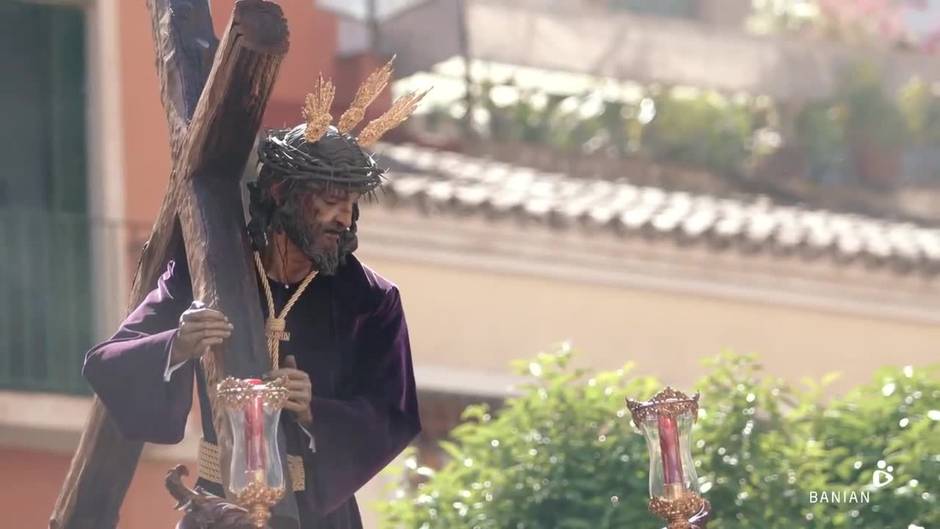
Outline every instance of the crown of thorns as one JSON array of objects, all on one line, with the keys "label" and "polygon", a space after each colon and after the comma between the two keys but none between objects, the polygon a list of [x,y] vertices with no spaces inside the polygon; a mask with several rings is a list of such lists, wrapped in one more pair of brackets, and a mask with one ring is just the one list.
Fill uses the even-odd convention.
[{"label": "crown of thorns", "polygon": [[[363,166],[344,164],[335,164],[290,145],[286,140],[286,131],[278,131],[268,136],[258,149],[259,161],[286,178],[311,179],[334,185],[370,191],[382,183],[383,172],[377,167],[372,158],[366,153],[367,164]],[[364,118],[366,109],[384,89],[391,77],[394,58],[371,74],[358,89],[351,105],[341,116],[335,127],[340,134],[350,136],[361,147],[371,147],[385,134],[405,121],[414,111],[428,91],[414,91],[396,99],[389,110],[363,127],[356,136],[352,137],[351,132]],[[312,92],[306,96],[303,111],[305,122],[304,139],[306,143],[314,143],[320,140],[332,126],[332,117],[330,111],[335,93],[335,86],[321,74]]]},{"label": "crown of thorns", "polygon": [[258,148],[259,161],[281,177],[299,180],[314,180],[330,187],[335,186],[368,192],[379,186],[384,181],[384,173],[367,154],[368,165],[335,164],[292,146],[283,137],[283,131],[270,135]]}]

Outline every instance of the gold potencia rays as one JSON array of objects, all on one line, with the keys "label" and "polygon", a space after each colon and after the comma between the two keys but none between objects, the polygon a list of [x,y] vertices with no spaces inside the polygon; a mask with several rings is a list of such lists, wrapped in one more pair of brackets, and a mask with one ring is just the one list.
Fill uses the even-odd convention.
[{"label": "gold potencia rays", "polygon": [[331,123],[330,109],[335,95],[335,87],[330,81],[324,80],[321,73],[313,92],[306,95],[303,116],[306,121],[305,140],[312,143],[320,139],[327,130]]},{"label": "gold potencia rays", "polygon": [[[330,110],[335,94],[335,87],[331,81],[325,80],[321,74],[312,92],[306,96],[303,114],[306,121],[305,141],[312,143],[319,140],[326,132],[332,121]],[[429,91],[412,92],[397,99],[384,114],[368,123],[360,132],[357,139],[360,146],[369,147],[375,144],[385,133],[401,124],[412,114],[421,100]],[[359,88],[351,105],[341,116],[337,128],[342,133],[349,133],[364,117],[366,108],[371,104],[387,85],[392,73],[393,58],[388,63],[371,74]]]}]

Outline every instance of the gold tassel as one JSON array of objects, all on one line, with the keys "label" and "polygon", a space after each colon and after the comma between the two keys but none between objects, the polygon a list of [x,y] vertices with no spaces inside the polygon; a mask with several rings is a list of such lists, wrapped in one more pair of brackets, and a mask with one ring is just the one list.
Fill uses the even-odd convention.
[{"label": "gold tassel", "polygon": [[268,317],[265,323],[265,333],[267,340],[267,348],[271,359],[272,369],[278,369],[279,365],[279,346],[281,341],[289,340],[289,336],[286,330],[286,320],[283,318]]},{"label": "gold tassel", "polygon": [[279,315],[276,314],[270,285],[259,253],[255,251],[254,256],[257,271],[262,283],[268,308],[268,317],[265,323],[265,332],[268,350],[271,360],[272,369],[279,369],[279,346],[281,341],[289,340],[289,334],[286,330],[286,317],[307,287],[317,275],[317,270],[311,270],[288,301]]}]

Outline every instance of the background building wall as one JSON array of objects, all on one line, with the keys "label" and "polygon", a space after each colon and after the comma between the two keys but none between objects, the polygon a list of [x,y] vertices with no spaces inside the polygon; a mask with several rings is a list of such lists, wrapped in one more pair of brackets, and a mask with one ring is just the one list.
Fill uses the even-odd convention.
[{"label": "background building wall", "polygon": [[[22,449],[2,449],[0,453],[0,470],[6,476],[15,477],[16,486],[5,486],[0,504],[8,520],[15,521],[16,526],[36,528],[48,527],[49,516],[52,510],[52,502],[58,495],[72,457],[71,453],[55,453]],[[164,475],[175,464],[168,461],[143,460],[138,467],[122,508],[119,527],[130,529],[173,528],[180,516],[173,508],[175,502],[163,487]],[[196,468],[192,462],[180,461],[192,469]]]},{"label": "background building wall", "polygon": [[554,343],[569,340],[581,353],[575,364],[596,369],[615,369],[634,361],[639,372],[653,374],[668,383],[689,389],[701,371],[700,359],[728,350],[758,354],[768,371],[796,384],[805,377],[819,378],[833,371],[843,375],[831,388],[835,392],[868,381],[878,366],[906,364],[923,365],[936,360],[940,329],[937,324],[775,304],[618,287],[482,270],[468,266],[444,266],[380,257],[368,241],[368,227],[364,227],[361,255],[367,263],[400,287],[411,333],[415,365],[490,372],[503,377],[511,360],[530,357]]},{"label": "background building wall", "polygon": [[155,219],[165,192],[170,170],[168,131],[164,111],[160,102],[159,87],[155,66],[151,25],[146,2],[119,2],[120,16],[120,70],[124,156],[125,216],[127,220],[149,224]]},{"label": "background building wall", "polygon": [[[120,2],[121,45],[122,119],[124,130],[126,206],[126,219],[150,225],[155,219],[166,190],[170,168],[167,125],[160,98],[150,20],[145,2]],[[317,10],[313,2],[281,2],[281,6],[289,23],[290,49],[280,68],[278,78],[263,120],[263,127],[284,127],[299,122],[305,94],[309,92],[319,73],[332,78],[338,24],[335,15]],[[211,4],[216,35],[221,38],[228,24],[234,0],[213,0]]]}]

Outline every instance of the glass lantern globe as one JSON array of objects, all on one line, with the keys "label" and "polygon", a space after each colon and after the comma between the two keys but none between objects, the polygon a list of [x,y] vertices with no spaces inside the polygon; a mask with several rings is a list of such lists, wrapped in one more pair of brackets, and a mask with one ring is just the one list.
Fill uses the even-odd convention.
[{"label": "glass lantern globe", "polygon": [[278,430],[280,414],[287,397],[287,390],[282,379],[265,383],[258,379],[237,379],[229,377],[218,384],[218,394],[227,416],[230,427],[232,447],[228,488],[238,504],[248,510],[253,524],[259,528],[265,527],[270,516],[270,508],[284,495],[285,481],[278,443]]},{"label": "glass lantern globe", "polygon": [[668,520],[670,527],[691,527],[689,519],[702,512],[707,503],[700,495],[697,475],[691,453],[691,429],[697,418],[699,394],[689,397],[681,392],[667,387],[648,401],[642,402],[628,400],[627,404],[632,414],[634,424],[640,429],[646,440],[650,460],[649,481],[650,510]]},{"label": "glass lantern globe", "polygon": [[650,458],[649,489],[650,497],[662,497],[673,499],[680,497],[686,491],[699,492],[698,480],[692,460],[690,446],[691,428],[694,420],[690,412],[684,412],[674,417],[666,416],[648,415],[640,422],[639,426],[646,440]]}]

